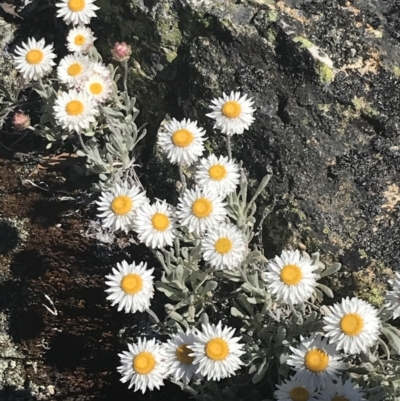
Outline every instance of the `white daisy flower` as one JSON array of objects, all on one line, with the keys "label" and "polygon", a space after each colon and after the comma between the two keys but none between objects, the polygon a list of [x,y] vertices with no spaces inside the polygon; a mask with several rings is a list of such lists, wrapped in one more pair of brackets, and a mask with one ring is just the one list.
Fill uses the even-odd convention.
[{"label": "white daisy flower", "polygon": [[369,347],[373,346],[377,340],[379,336],[381,324],[377,314],[377,310],[366,301],[354,297],[350,300],[348,296],[340,302],[328,307],[332,313],[322,318],[325,324],[324,329],[327,337],[330,337],[330,342],[336,345],[337,350],[343,349],[344,353],[356,354],[367,351]]},{"label": "white daisy flower", "polygon": [[249,98],[248,100],[247,95],[241,96],[241,93],[232,91],[229,96],[224,93],[222,98],[214,99],[211,106],[212,112],[205,115],[215,120],[214,128],[221,130],[221,132],[228,135],[241,134],[250,127],[254,120],[253,114],[255,110],[253,107],[254,102]]},{"label": "white daisy flower", "polygon": [[183,383],[188,383],[194,374],[197,367],[193,362],[195,358],[189,354],[193,353],[191,346],[196,338],[191,330],[187,330],[186,333],[180,331],[171,338],[164,346],[166,357],[166,361],[168,365],[168,370],[175,380],[182,380]]},{"label": "white daisy flower", "polygon": [[232,270],[239,266],[245,258],[247,251],[247,244],[244,234],[235,226],[231,224],[223,224],[211,227],[201,240],[201,250],[203,257],[203,259],[216,269],[221,270],[227,269]]},{"label": "white daisy flower", "polygon": [[393,290],[391,291],[387,291],[386,296],[386,303],[385,307],[393,313],[393,319],[399,318],[400,314],[400,273],[396,272],[396,278],[393,282],[393,280],[389,280],[389,284],[391,284],[393,288]]},{"label": "white daisy flower", "polygon": [[275,297],[278,302],[297,304],[306,301],[312,294],[316,285],[317,275],[312,272],[318,267],[312,263],[311,259],[307,259],[301,256],[300,252],[291,250],[287,251],[284,250],[281,255],[276,257],[268,263],[265,278],[269,290]]},{"label": "white daisy flower", "polygon": [[196,339],[191,347],[193,353],[189,355],[195,357],[193,364],[198,365],[196,374],[200,373],[201,375],[206,376],[208,380],[220,380],[234,375],[236,370],[240,368],[244,363],[240,360],[240,356],[246,352],[243,350],[244,344],[238,344],[242,337],[233,337],[235,329],[225,326],[223,327],[221,321],[217,325],[213,324],[202,325],[202,332],[196,332]]},{"label": "white daisy flower", "polygon": [[165,200],[162,202],[158,200],[155,204],[151,205],[144,203],[137,211],[134,225],[134,229],[138,235],[139,240],[147,246],[153,248],[162,248],[167,245],[172,246],[174,238],[176,237],[176,220],[173,216],[174,211],[167,203]]},{"label": "white daisy flower", "polygon": [[89,28],[85,26],[78,26],[71,29],[68,34],[66,40],[67,38],[67,47],[70,52],[81,53],[87,53],[94,42],[97,38],[94,35],[93,31]]},{"label": "white daisy flower", "polygon": [[286,380],[280,385],[275,386],[279,389],[274,392],[275,398],[279,401],[319,401],[318,397],[318,393],[315,392],[313,388],[310,388],[307,383],[299,380],[295,377],[291,377],[290,379]]},{"label": "white daisy flower", "polygon": [[300,335],[300,343],[297,348],[289,347],[293,353],[285,363],[291,366],[297,371],[294,377],[302,383],[307,383],[310,388],[324,388],[334,380],[338,379],[337,375],[339,370],[345,369],[345,365],[337,354],[334,345],[328,344],[326,338],[322,339],[321,336],[313,334],[308,338],[304,338]]},{"label": "white daisy flower", "polygon": [[115,183],[113,188],[106,192],[103,191],[99,199],[96,203],[99,205],[98,210],[103,213],[98,215],[103,221],[103,227],[109,227],[113,232],[120,229],[127,232],[132,228],[136,214],[137,209],[144,203],[148,201],[144,192],[136,185],[131,186],[126,182],[121,184]]},{"label": "white daisy flower", "polygon": [[16,55],[14,55],[15,68],[21,73],[26,80],[38,80],[51,72],[52,68],[55,64],[53,60],[56,56],[53,52],[53,45],[45,46],[45,40],[36,41],[34,38],[29,38],[27,43],[22,43],[22,46],[17,46],[15,51]]},{"label": "white daisy flower", "polygon": [[336,383],[327,385],[327,388],[322,391],[318,399],[320,401],[361,401],[365,400],[363,391],[359,387],[352,383],[350,379],[343,382],[340,377]]},{"label": "white daisy flower", "polygon": [[118,304],[118,311],[125,310],[125,313],[143,312],[149,308],[154,294],[153,281],[154,277],[152,275],[154,269],[147,269],[147,263],[142,262],[137,265],[135,263],[129,264],[125,261],[121,263],[117,263],[117,269],[113,267],[113,274],[107,275],[106,285],[110,287],[104,291],[111,294],[106,298],[112,302],[112,306]]},{"label": "white daisy flower", "polygon": [[165,362],[165,355],[163,347],[159,344],[157,344],[154,338],[150,340],[138,338],[138,344],[128,344],[129,351],[124,351],[119,354],[121,365],[118,369],[122,376],[121,381],[124,383],[129,382],[129,388],[135,386],[134,391],[141,390],[143,394],[147,389],[152,390],[156,388],[159,389],[167,375],[167,366]]},{"label": "white daisy flower", "polygon": [[189,190],[188,188],[179,199],[177,215],[182,226],[187,226],[189,231],[199,235],[207,229],[211,227],[214,227],[224,220],[227,212],[225,208],[226,204],[223,201],[223,197],[219,197],[213,193],[207,190],[203,191],[198,188]]},{"label": "white daisy flower", "polygon": [[110,96],[112,88],[111,80],[103,77],[102,75],[95,74],[85,81],[84,86],[86,92],[97,102],[101,103],[107,100]]},{"label": "white daisy flower", "polygon": [[92,17],[96,17],[95,11],[100,9],[94,3],[95,0],[59,0],[61,1],[55,5],[59,8],[56,15],[64,20],[66,24],[80,25],[85,25],[89,24]]},{"label": "white daisy flower", "polygon": [[71,131],[74,130],[78,132],[89,128],[91,123],[96,121],[95,116],[99,113],[92,99],[84,92],[79,92],[75,89],[71,89],[67,92],[61,92],[57,98],[54,105],[54,117],[62,127]]},{"label": "white daisy flower", "polygon": [[207,188],[222,196],[223,195],[227,195],[235,191],[240,177],[238,165],[227,157],[220,156],[219,158],[212,154],[207,158],[200,159],[200,164],[197,168],[195,176],[196,183],[202,188]]},{"label": "white daisy flower", "polygon": [[175,118],[168,122],[158,133],[158,144],[166,155],[169,160],[172,164],[178,164],[190,166],[194,162],[202,155],[204,148],[205,134],[205,130],[198,127],[196,121],[192,121],[189,119],[184,119],[179,123]]},{"label": "white daisy flower", "polygon": [[91,65],[91,73],[94,75],[98,75],[104,78],[104,79],[111,80],[111,76],[110,71],[103,63],[99,62],[92,62]]},{"label": "white daisy flower", "polygon": [[78,87],[87,76],[89,72],[89,60],[86,56],[74,55],[68,55],[62,59],[57,69],[57,75],[59,79],[62,83],[66,84],[70,87]]}]

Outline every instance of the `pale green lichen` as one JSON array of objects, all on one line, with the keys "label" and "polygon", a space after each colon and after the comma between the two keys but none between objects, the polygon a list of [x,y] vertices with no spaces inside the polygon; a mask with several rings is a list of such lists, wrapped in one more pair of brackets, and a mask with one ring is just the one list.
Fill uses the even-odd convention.
[{"label": "pale green lichen", "polygon": [[378,307],[382,306],[385,300],[385,292],[382,288],[376,287],[372,287],[374,288],[369,289],[369,291],[362,290],[355,293],[356,296],[368,302],[377,307]]},{"label": "pale green lichen", "polygon": [[378,115],[379,115],[379,111],[370,106],[370,104],[363,98],[354,97],[352,100],[352,104],[356,111],[357,111],[369,117],[374,117]]},{"label": "pale green lichen", "polygon": [[318,63],[318,71],[321,83],[325,84],[329,84],[330,83],[334,80],[335,76],[335,74],[332,68],[330,68],[327,64],[323,63]]},{"label": "pale green lichen", "polygon": [[300,44],[303,48],[307,49],[313,46],[314,44],[308,39],[302,36],[298,36],[294,38],[293,41]]},{"label": "pale green lichen", "polygon": [[393,67],[393,72],[395,76],[399,78],[400,76],[400,67],[396,66]]},{"label": "pale green lichen", "polygon": [[276,22],[277,21],[279,17],[279,13],[277,11],[273,10],[271,10],[270,12],[269,10],[267,17],[268,21],[272,22]]}]

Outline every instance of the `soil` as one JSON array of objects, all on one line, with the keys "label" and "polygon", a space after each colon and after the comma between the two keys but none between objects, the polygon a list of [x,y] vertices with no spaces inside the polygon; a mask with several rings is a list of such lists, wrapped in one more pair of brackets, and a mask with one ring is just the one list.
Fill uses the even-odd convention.
[{"label": "soil", "polygon": [[[126,384],[120,383],[120,376],[116,369],[119,364],[118,353],[126,349],[127,335],[134,341],[134,332],[139,333],[145,323],[142,316],[120,314],[106,299],[104,277],[115,263],[125,258],[130,262],[134,251],[135,260],[141,259],[152,263],[151,257],[145,249],[128,243],[122,252],[117,253],[96,243],[96,239],[87,237],[88,221],[95,216],[95,208],[87,206],[89,201],[85,193],[90,186],[90,179],[72,174],[71,166],[56,165],[52,168],[38,169],[39,161],[45,154],[36,152],[43,144],[40,140],[27,137],[8,150],[4,148],[15,142],[15,137],[2,135],[0,153],[0,307],[9,317],[9,334],[24,358],[26,391],[9,387],[0,392],[0,400],[121,400],[151,400],[160,398],[160,391],[145,394],[133,393]],[[189,397],[173,384],[166,382],[161,394],[168,394],[171,400],[185,400]],[[51,306],[45,295],[52,299],[58,315],[51,314],[43,305]],[[41,388],[40,396],[30,396],[32,384]],[[48,386],[54,386],[54,395],[43,396]],[[126,327],[133,327],[128,335]]]}]

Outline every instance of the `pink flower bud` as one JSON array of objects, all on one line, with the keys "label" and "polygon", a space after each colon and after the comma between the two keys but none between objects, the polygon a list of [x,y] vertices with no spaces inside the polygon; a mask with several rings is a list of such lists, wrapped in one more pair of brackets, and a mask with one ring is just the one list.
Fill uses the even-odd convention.
[{"label": "pink flower bud", "polygon": [[122,43],[116,42],[112,50],[111,50],[114,61],[115,60],[119,62],[127,61],[132,53],[132,51],[131,46],[122,41]]},{"label": "pink flower bud", "polygon": [[14,114],[12,122],[13,128],[20,131],[20,130],[24,130],[31,126],[31,122],[30,117],[24,113],[22,112],[18,112]]}]

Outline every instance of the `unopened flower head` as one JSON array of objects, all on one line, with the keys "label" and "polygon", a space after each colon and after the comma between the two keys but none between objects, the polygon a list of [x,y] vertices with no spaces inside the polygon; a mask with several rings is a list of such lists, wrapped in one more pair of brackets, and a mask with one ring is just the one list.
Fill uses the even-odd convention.
[{"label": "unopened flower head", "polygon": [[306,301],[312,294],[316,285],[316,279],[319,277],[313,272],[317,267],[310,259],[302,257],[299,251],[288,250],[290,251],[283,251],[281,255],[276,257],[269,262],[265,275],[268,289],[275,297],[278,302],[297,304]]},{"label": "unopened flower head", "polygon": [[93,4],[95,0],[60,0],[55,6],[59,8],[57,11],[57,17],[62,18],[66,24],[81,25],[85,25],[89,24],[92,17],[96,17],[95,11],[100,8]]},{"label": "unopened flower head", "polygon": [[275,391],[274,394],[277,401],[319,401],[318,394],[314,389],[309,386],[307,382],[302,381],[295,377],[291,377],[290,379],[284,381],[281,385],[277,385],[278,390]]},{"label": "unopened flower head", "polygon": [[176,219],[174,216],[174,211],[170,205],[169,206],[165,200],[162,202],[158,200],[152,205],[145,203],[138,209],[135,220],[134,229],[137,232],[139,240],[147,246],[153,248],[162,248],[166,246],[171,246],[176,235]]},{"label": "unopened flower head", "polygon": [[307,384],[311,389],[323,388],[332,383],[333,380],[337,380],[339,371],[344,369],[345,365],[336,351],[334,345],[328,344],[326,338],[322,339],[319,335],[312,335],[308,338],[304,338],[300,335],[300,344],[296,347],[289,347],[293,353],[285,363],[293,367],[296,372],[295,379]]},{"label": "unopened flower head", "polygon": [[386,303],[385,307],[393,313],[393,318],[395,319],[399,317],[400,315],[400,273],[396,272],[396,278],[393,282],[393,280],[389,280],[389,284],[393,285],[392,286],[392,291],[387,291],[386,296]]},{"label": "unopened flower head", "polygon": [[349,379],[345,381],[340,377],[336,383],[331,383],[323,390],[319,396],[318,400],[321,401],[365,401],[364,392]]},{"label": "unopened flower head", "polygon": [[205,131],[197,126],[197,122],[185,119],[180,122],[175,119],[166,124],[158,133],[158,144],[172,164],[177,164],[189,166],[199,158],[202,154],[204,149]]},{"label": "unopened flower head", "polygon": [[381,325],[380,320],[377,315],[378,311],[366,301],[354,297],[351,299],[349,297],[342,299],[342,303],[337,303],[329,307],[331,313],[323,318],[326,336],[330,338],[330,342],[335,345],[337,350],[343,349],[344,353],[356,354],[367,351],[370,347],[374,345],[378,339]]},{"label": "unopened flower head", "polygon": [[168,365],[168,370],[175,380],[181,380],[185,383],[189,382],[195,373],[197,366],[193,363],[195,358],[189,355],[193,353],[193,351],[191,347],[196,339],[195,335],[190,329],[185,332],[179,331],[178,333],[172,336],[170,340],[164,345],[166,357],[166,361]]},{"label": "unopened flower head", "polygon": [[112,90],[112,84],[110,79],[98,74],[94,74],[87,79],[84,83],[84,88],[87,94],[91,97],[98,103],[102,103],[106,101],[110,97]]},{"label": "unopened flower head", "polygon": [[131,46],[124,42],[116,42],[112,50],[111,49],[113,59],[119,62],[127,61],[130,57],[132,53],[132,51]]},{"label": "unopened flower head", "polygon": [[144,192],[136,185],[130,185],[126,182],[123,183],[115,183],[111,189],[102,193],[97,203],[99,205],[98,209],[101,213],[97,216],[102,219],[102,223],[104,227],[109,227],[113,232],[120,229],[127,232],[132,228],[137,209],[145,202],[149,202]]},{"label": "unopened flower head", "polygon": [[227,195],[235,191],[240,177],[238,165],[227,157],[222,156],[218,157],[212,154],[207,158],[201,159],[195,175],[196,182],[199,187],[209,189],[220,195]]},{"label": "unopened flower head", "polygon": [[214,226],[210,228],[201,240],[201,249],[204,260],[216,269],[221,270],[225,269],[232,270],[238,267],[245,258],[247,251],[247,243],[244,234],[235,226],[229,223]]},{"label": "unopened flower head", "polygon": [[90,61],[86,56],[78,55],[68,55],[62,59],[57,69],[57,74],[60,81],[70,87],[79,87],[83,81],[88,77],[89,69],[89,65]]},{"label": "unopened flower head", "polygon": [[129,264],[125,261],[121,263],[117,263],[117,269],[113,267],[113,273],[106,276],[106,284],[109,288],[105,291],[110,294],[107,299],[112,301],[112,306],[118,304],[118,311],[125,310],[125,313],[143,312],[149,308],[154,294],[153,283],[153,278],[152,274],[155,269],[147,269],[147,264],[142,262],[137,265],[135,263]]},{"label": "unopened flower head", "polygon": [[193,363],[198,366],[196,372],[204,376],[209,380],[220,380],[234,375],[236,370],[240,368],[243,363],[240,358],[245,352],[243,349],[244,345],[239,343],[242,337],[233,337],[235,329],[223,325],[220,321],[217,326],[213,324],[202,325],[202,331],[196,333],[196,339],[191,347],[193,353],[189,355],[194,357]]},{"label": "unopened flower head", "polygon": [[21,131],[26,129],[31,126],[31,121],[30,116],[22,112],[16,112],[13,117],[12,121],[12,125],[15,130]]},{"label": "unopened flower head", "polygon": [[92,45],[96,39],[92,30],[85,26],[78,26],[71,29],[70,30],[67,36],[67,47],[70,52],[81,53],[87,53]]},{"label": "unopened flower head", "polygon": [[189,232],[193,232],[200,236],[206,229],[217,226],[220,222],[224,221],[227,212],[225,207],[226,205],[223,201],[223,197],[219,197],[210,191],[203,191],[197,188],[195,189],[187,189],[179,199],[177,215],[182,226],[188,227]]},{"label": "unopened flower head", "polygon": [[212,105],[210,106],[212,110],[207,116],[215,120],[214,128],[221,130],[221,132],[228,135],[241,134],[250,127],[254,120],[253,114],[255,110],[252,106],[254,103],[247,95],[241,96],[241,93],[232,91],[229,96],[223,93],[223,97],[212,100]]},{"label": "unopened flower head", "polygon": [[22,46],[17,46],[15,51],[16,55],[14,57],[15,67],[23,76],[27,80],[38,80],[51,72],[52,68],[55,64],[53,60],[56,56],[53,52],[53,45],[45,45],[45,40],[43,39],[37,41],[33,38],[29,38],[27,43],[22,43]]},{"label": "unopened flower head", "polygon": [[122,376],[121,381],[124,383],[129,382],[129,388],[134,387],[134,391],[141,390],[143,394],[148,388],[151,392],[154,388],[158,389],[164,384],[163,382],[167,375],[167,371],[168,367],[165,361],[165,353],[163,348],[154,338],[150,340],[138,338],[138,344],[128,344],[128,350],[119,354],[121,365],[118,369]]}]

